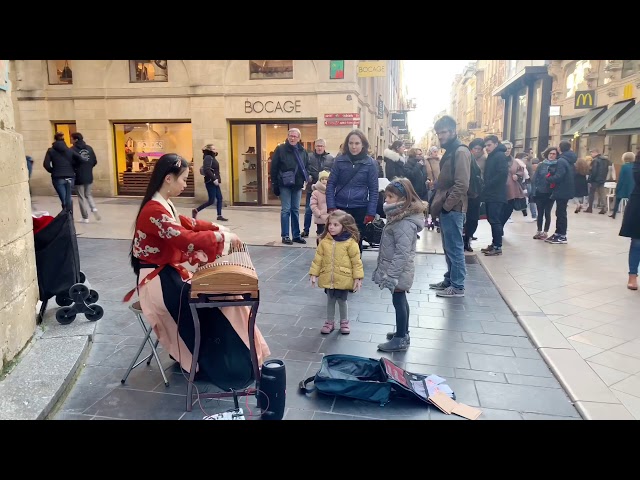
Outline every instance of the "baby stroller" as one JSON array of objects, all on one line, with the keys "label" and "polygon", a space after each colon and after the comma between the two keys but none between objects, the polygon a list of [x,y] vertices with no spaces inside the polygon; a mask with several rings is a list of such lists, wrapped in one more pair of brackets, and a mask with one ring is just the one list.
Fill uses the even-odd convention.
[{"label": "baby stroller", "polygon": [[[98,321],[104,314],[103,307],[94,304],[100,299],[97,291],[88,288],[84,283],[87,277],[80,270],[79,256],[75,229],[72,216],[67,210],[62,210],[58,215],[41,228],[34,228],[34,240],[39,292],[40,299],[42,303],[37,319],[38,325],[42,322],[44,313],[49,299],[55,296],[57,304],[62,307],[56,311],[56,320],[61,324],[69,324],[74,321],[77,313],[83,313],[89,321]],[[38,222],[34,219],[34,227],[41,227],[42,222]]]}]

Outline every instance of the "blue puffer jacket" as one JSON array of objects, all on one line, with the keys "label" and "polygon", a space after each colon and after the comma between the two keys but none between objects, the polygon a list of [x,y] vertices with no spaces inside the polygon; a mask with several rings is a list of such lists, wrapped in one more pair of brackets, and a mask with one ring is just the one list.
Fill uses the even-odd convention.
[{"label": "blue puffer jacket", "polygon": [[[367,215],[376,215],[378,196],[378,167],[376,162],[368,156],[353,163],[348,154],[338,156],[335,160],[328,180],[326,192],[327,204],[328,209],[362,208],[367,207]],[[351,180],[355,168],[359,169]]]}]

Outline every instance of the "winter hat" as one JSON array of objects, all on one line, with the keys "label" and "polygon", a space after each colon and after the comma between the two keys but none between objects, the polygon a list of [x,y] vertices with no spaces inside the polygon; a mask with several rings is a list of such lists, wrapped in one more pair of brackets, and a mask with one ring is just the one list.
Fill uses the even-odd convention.
[{"label": "winter hat", "polygon": [[319,181],[323,179],[324,178],[328,178],[330,176],[330,172],[323,170],[323,171],[319,173]]}]

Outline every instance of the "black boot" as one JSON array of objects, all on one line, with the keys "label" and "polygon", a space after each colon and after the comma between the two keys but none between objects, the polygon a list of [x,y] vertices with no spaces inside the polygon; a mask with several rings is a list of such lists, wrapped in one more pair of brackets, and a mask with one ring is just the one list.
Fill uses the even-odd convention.
[{"label": "black boot", "polygon": [[396,352],[405,351],[408,349],[409,345],[407,338],[407,336],[403,337],[398,337],[394,336],[390,341],[378,345],[378,350],[385,352]]},{"label": "black boot", "polygon": [[464,251],[469,252],[473,252],[473,250],[471,246],[470,247],[470,243],[468,240],[464,242]]}]

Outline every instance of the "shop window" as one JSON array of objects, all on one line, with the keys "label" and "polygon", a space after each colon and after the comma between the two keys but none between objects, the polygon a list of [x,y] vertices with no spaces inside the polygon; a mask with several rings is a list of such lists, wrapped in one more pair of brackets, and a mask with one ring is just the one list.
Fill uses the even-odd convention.
[{"label": "shop window", "polygon": [[[77,131],[75,123],[54,123],[54,134],[60,132],[64,134],[64,139],[67,145],[70,147],[72,146],[71,138],[71,134]],[[52,136],[52,142],[53,140],[53,134]]]},{"label": "shop window", "polygon": [[158,159],[166,153],[178,153],[190,163],[190,171],[187,181],[187,186],[180,196],[192,197],[194,193],[194,183],[192,137],[192,123],[116,123],[114,127],[114,140],[116,155],[116,168],[118,180],[118,195],[144,196],[152,172]]},{"label": "shop window", "polygon": [[48,60],[48,76],[50,85],[67,84],[72,84],[73,70],[72,71],[73,61],[71,60]]},{"label": "shop window", "polygon": [[634,74],[640,72],[640,60],[624,60],[622,67],[622,78],[625,78]]},{"label": "shop window", "polygon": [[130,78],[130,82],[164,82],[168,81],[168,60],[129,60]]},{"label": "shop window", "polygon": [[293,60],[249,60],[250,68],[250,79],[293,79]]}]

